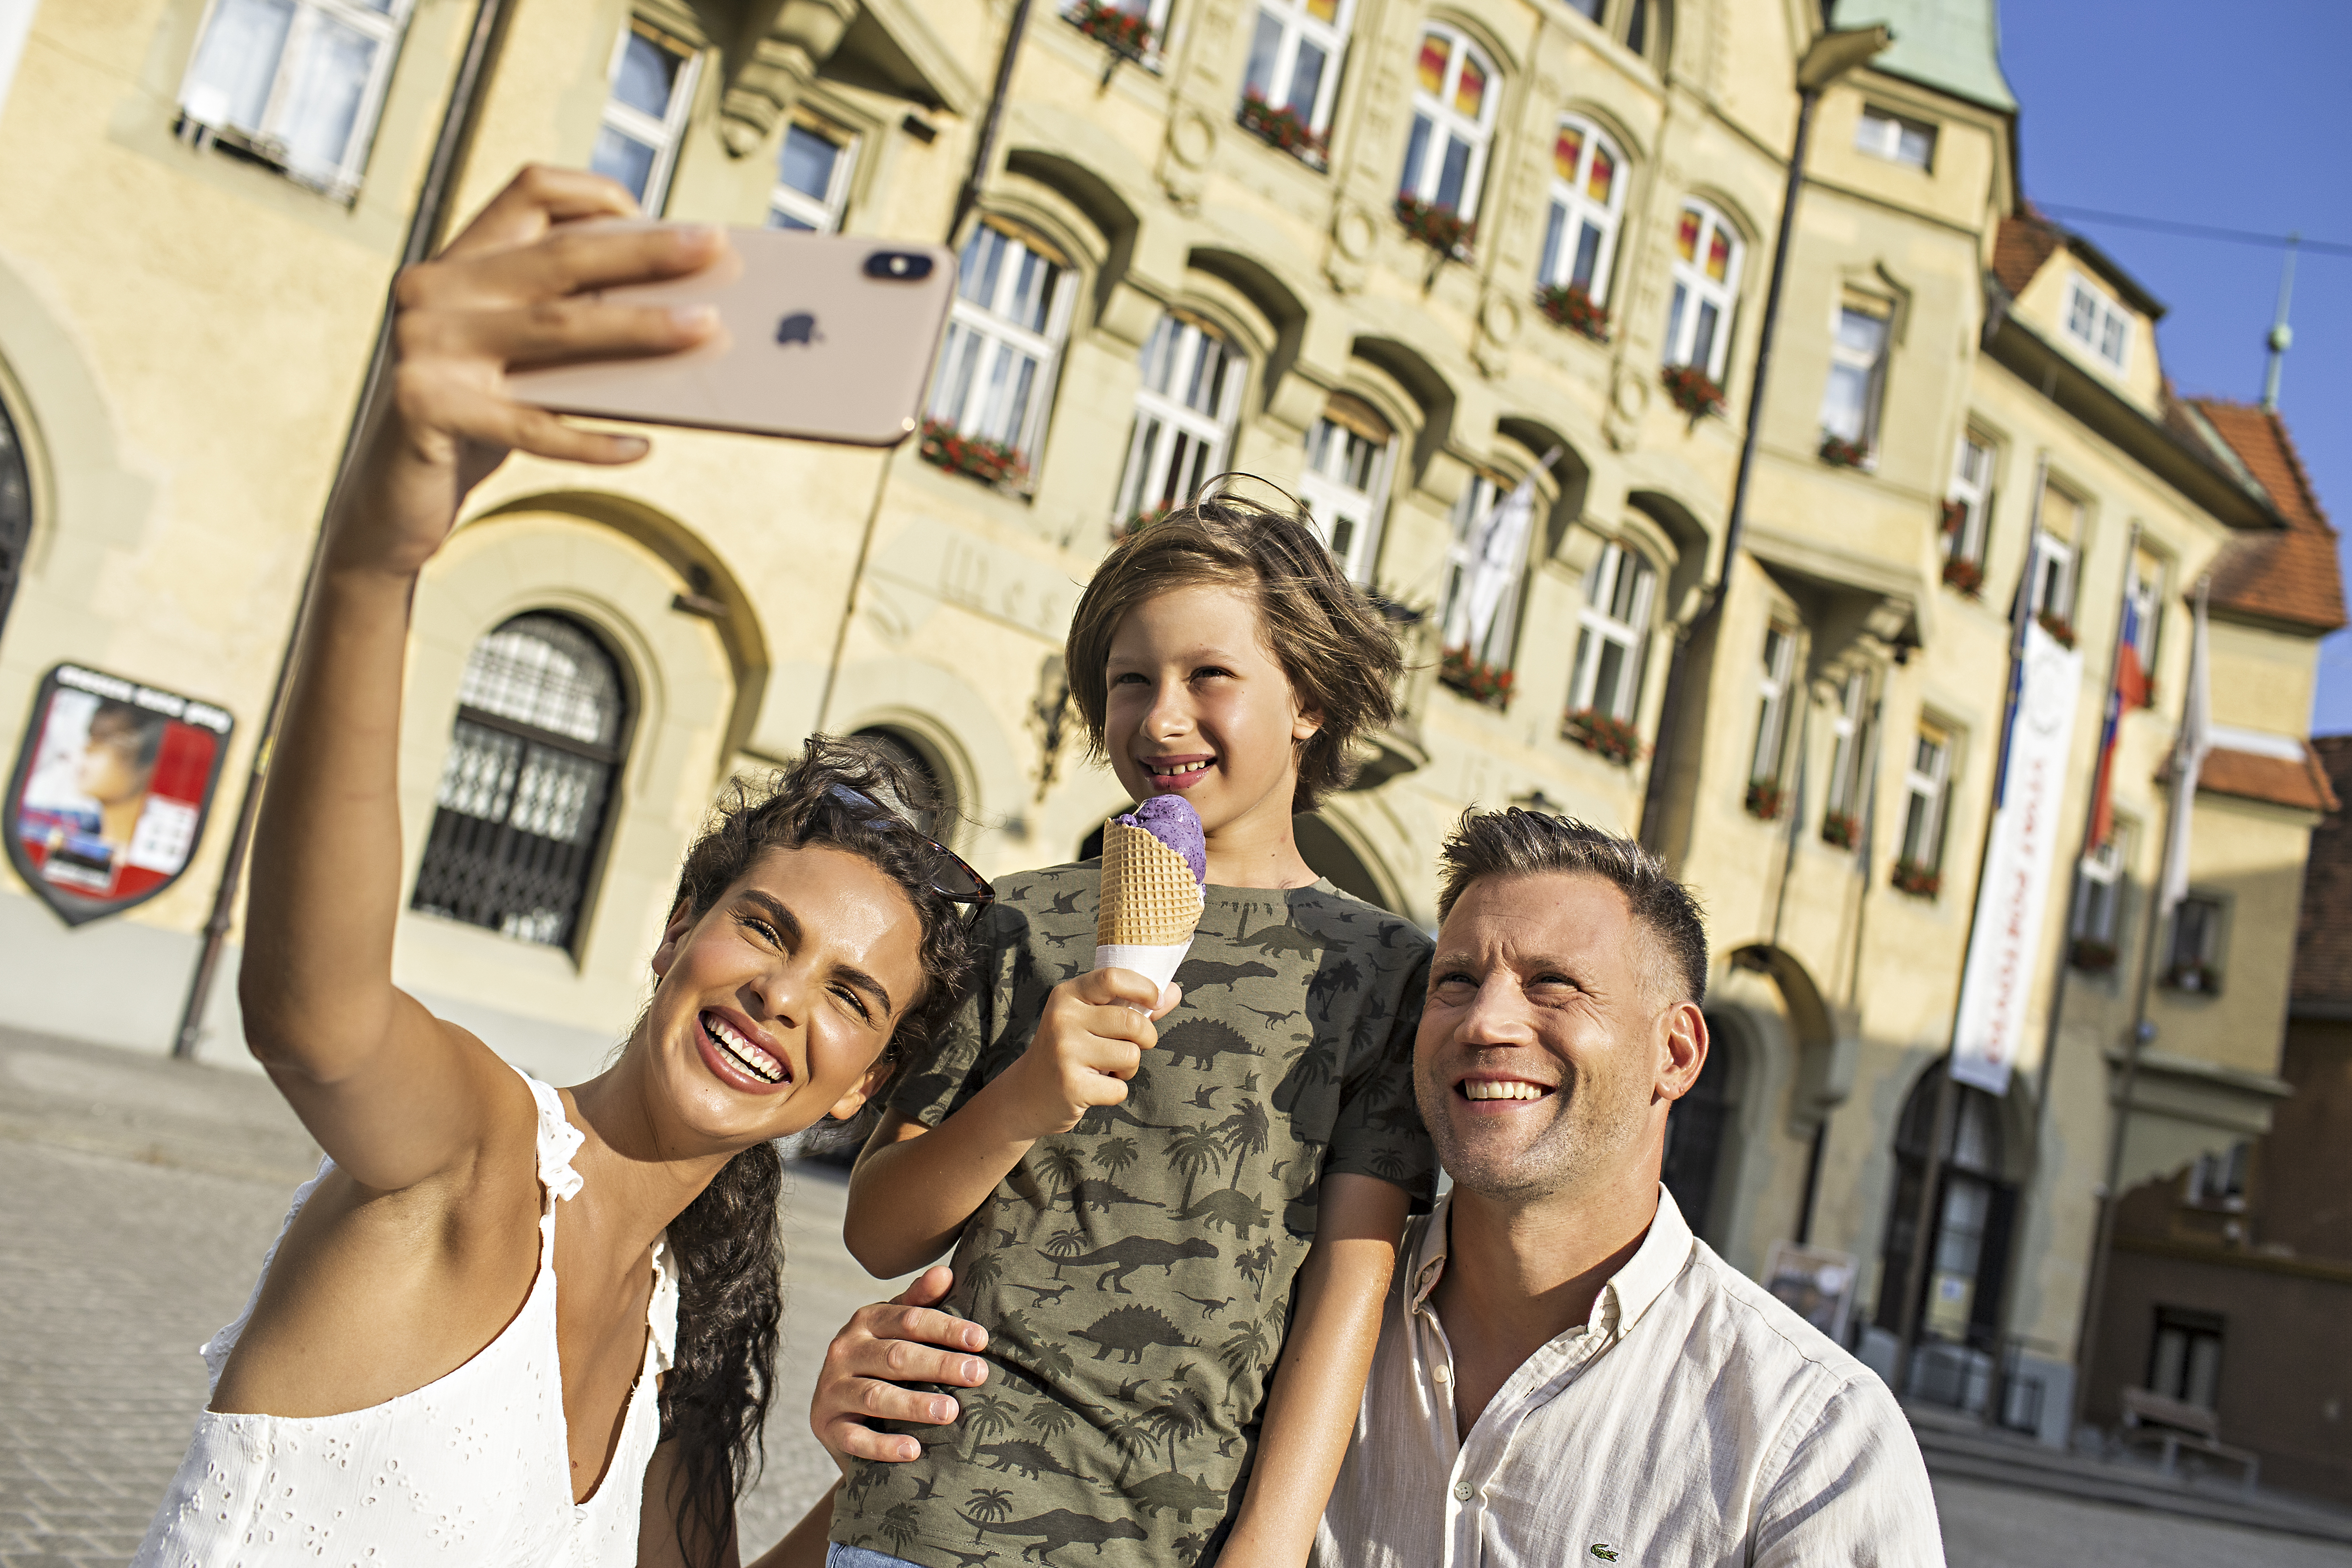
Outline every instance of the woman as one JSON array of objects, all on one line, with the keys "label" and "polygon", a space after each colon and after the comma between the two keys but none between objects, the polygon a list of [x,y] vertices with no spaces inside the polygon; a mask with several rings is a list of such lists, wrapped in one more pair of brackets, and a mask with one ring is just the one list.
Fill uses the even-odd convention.
[{"label": "woman", "polygon": [[137,1564],[494,1563],[503,1568],[735,1563],[733,1502],[757,1447],[778,1325],[777,1138],[859,1109],[887,1074],[892,1046],[922,1038],[956,1002],[966,960],[965,911],[989,900],[987,885],[881,803],[919,803],[919,784],[884,758],[851,743],[820,742],[764,795],[739,791],[689,851],[668,922],[651,958],[655,992],[612,1068],[567,1091],[530,1081],[390,982],[402,876],[394,756],[407,616],[419,571],[452,528],[459,499],[511,449],[607,465],[643,455],[642,438],[577,430],[503,394],[509,366],[670,351],[700,341],[709,321],[568,295],[691,271],[710,258],[715,235],[581,231],[574,219],[635,215],[625,193],[594,175],[533,170],[518,178],[437,260],[402,276],[391,393],[330,531],[257,840],[240,991],[248,1043],[329,1156],[296,1202],[244,1315],[205,1347],[214,1393]]}]

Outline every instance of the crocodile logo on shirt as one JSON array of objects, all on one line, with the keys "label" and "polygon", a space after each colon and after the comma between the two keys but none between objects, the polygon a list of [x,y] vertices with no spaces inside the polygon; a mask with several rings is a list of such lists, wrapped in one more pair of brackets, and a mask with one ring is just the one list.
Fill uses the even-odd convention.
[{"label": "crocodile logo on shirt", "polygon": [[1591,1555],[1596,1558],[1612,1562],[1617,1561],[1620,1555],[1619,1551],[1602,1543],[1592,1543],[1589,1549]]}]

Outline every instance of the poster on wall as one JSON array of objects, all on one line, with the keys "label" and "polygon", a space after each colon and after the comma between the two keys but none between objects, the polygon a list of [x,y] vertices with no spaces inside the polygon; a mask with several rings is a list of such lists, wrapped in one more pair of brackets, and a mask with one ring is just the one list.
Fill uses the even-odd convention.
[{"label": "poster on wall", "polygon": [[195,849],[220,772],[233,720],[219,707],[103,672],[61,664],[43,677],[5,800],[8,858],[29,886],[68,926],[118,912],[159,894],[184,872]]}]

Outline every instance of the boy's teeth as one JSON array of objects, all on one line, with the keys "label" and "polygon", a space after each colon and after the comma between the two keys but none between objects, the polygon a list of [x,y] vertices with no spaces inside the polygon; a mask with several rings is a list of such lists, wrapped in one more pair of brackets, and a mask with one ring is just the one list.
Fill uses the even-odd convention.
[{"label": "boy's teeth", "polygon": [[1540,1086],[1522,1081],[1465,1080],[1462,1086],[1466,1097],[1475,1100],[1527,1100],[1539,1099],[1548,1091]]},{"label": "boy's teeth", "polygon": [[707,1031],[727,1052],[753,1075],[772,1083],[782,1083],[786,1076],[782,1064],[767,1052],[753,1045],[722,1018],[715,1016],[706,1016],[704,1021]]}]

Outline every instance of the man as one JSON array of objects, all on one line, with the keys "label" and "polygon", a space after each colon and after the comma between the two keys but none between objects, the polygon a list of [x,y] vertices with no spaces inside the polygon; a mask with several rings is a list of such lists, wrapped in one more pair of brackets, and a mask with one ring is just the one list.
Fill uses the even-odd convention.
[{"label": "man", "polygon": [[[1408,1226],[1358,1426],[1317,1543],[1324,1568],[1514,1568],[1520,1564],[1941,1564],[1933,1498],[1915,1440],[1885,1384],[1695,1238],[1659,1182],[1669,1108],[1695,1084],[1706,1055],[1705,933],[1693,899],[1637,846],[1578,824],[1518,811],[1466,815],[1442,851],[1441,929],[1415,1053],[1416,1099],[1454,1189]],[[979,1350],[981,1330],[920,1306],[939,1298],[939,1269],[895,1306],[865,1309],[833,1343],[812,1417],[832,1451],[887,1459],[912,1450],[913,1438],[873,1433],[863,1419],[952,1420],[952,1400],[898,1389],[882,1378],[970,1386],[980,1381]]]}]

